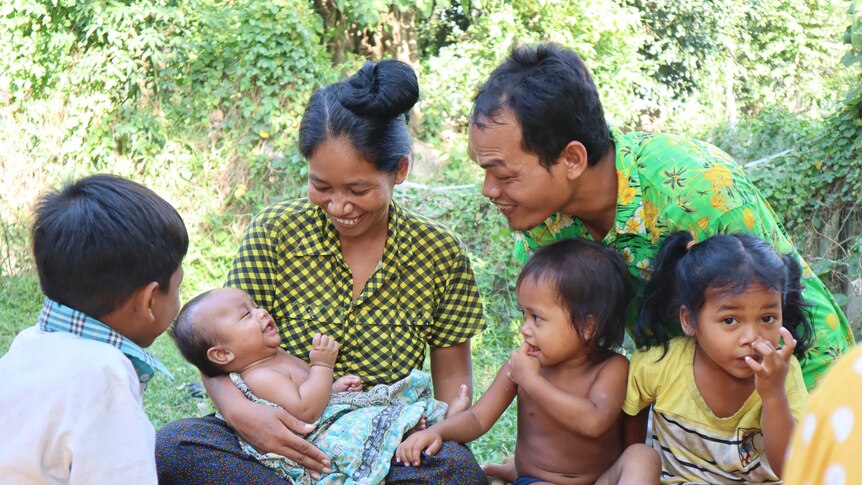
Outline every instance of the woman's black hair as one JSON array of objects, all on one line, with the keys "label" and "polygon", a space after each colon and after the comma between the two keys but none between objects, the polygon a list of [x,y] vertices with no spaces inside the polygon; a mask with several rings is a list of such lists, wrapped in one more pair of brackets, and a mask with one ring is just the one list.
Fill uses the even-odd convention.
[{"label": "woman's black hair", "polygon": [[299,129],[299,149],[307,160],[322,142],[332,139],[346,138],[357,152],[383,172],[391,173],[396,171],[401,160],[411,152],[411,144],[407,126],[410,110],[418,100],[419,92],[417,79],[414,71],[408,64],[394,60],[385,60],[376,64],[368,62],[356,73],[346,80],[329,85],[314,92],[305,109]]},{"label": "woman's black hair", "polygon": [[[578,238],[574,238],[556,242],[542,248],[531,257],[522,269],[517,281],[517,288],[526,280],[549,282],[559,303],[566,308],[574,328],[589,349],[589,359],[600,360],[610,355],[607,351],[619,348],[623,343],[626,320],[633,293],[630,277],[622,257],[612,249],[594,242]],[[595,322],[595,328],[589,339],[584,339],[584,323],[590,314]]]},{"label": "woman's black hair", "polygon": [[753,284],[761,284],[781,293],[783,326],[788,329],[797,342],[794,354],[800,358],[812,343],[813,331],[806,309],[810,305],[802,298],[801,266],[792,254],[780,255],[762,239],[746,234],[716,235],[689,247],[693,235],[687,232],[678,232],[669,236],[663,244],[654,263],[655,268],[645,289],[643,301],[633,332],[636,344],[640,347],[661,345],[666,349],[671,337],[666,327],[667,323],[678,321],[679,309],[684,305],[690,310],[693,324],[697,326],[697,315],[705,302],[707,290],[711,288],[732,294],[740,294]]},{"label": "woman's black hair", "polygon": [[495,69],[475,97],[470,123],[482,130],[488,122],[494,122],[502,110],[511,109],[522,129],[522,147],[526,152],[538,155],[541,165],[549,170],[569,142],[578,141],[584,145],[591,167],[610,149],[612,140],[597,89],[586,66],[574,51],[553,43],[543,43],[513,48],[507,60]]}]

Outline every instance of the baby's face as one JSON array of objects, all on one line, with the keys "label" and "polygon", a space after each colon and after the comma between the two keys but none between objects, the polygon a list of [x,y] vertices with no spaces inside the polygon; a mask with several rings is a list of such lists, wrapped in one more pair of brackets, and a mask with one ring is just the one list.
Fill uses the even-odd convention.
[{"label": "baby's face", "polygon": [[216,332],[219,343],[237,355],[244,355],[250,352],[269,351],[280,346],[281,338],[273,318],[266,310],[259,308],[249,295],[243,291],[235,288],[223,288],[214,291],[209,295],[199,308],[201,322],[209,322],[210,330]]}]

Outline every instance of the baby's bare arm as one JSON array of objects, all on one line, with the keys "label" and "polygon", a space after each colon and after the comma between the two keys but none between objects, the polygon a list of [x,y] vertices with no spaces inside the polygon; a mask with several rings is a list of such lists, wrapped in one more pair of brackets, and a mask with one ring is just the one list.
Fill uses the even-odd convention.
[{"label": "baby's bare arm", "polygon": [[[291,372],[291,368],[276,370],[271,367],[259,367],[246,372],[243,377],[250,389],[258,396],[279,405],[298,418],[308,422],[315,422],[322,414],[331,396],[333,381],[333,368],[337,357],[339,346],[335,340],[317,332],[313,338],[310,355],[311,367],[306,377],[297,385],[293,378],[300,373]],[[301,367],[303,371],[307,368],[306,364],[297,358],[293,362],[283,361],[289,367]]]},{"label": "baby's bare arm", "polygon": [[526,380],[521,387],[535,403],[567,429],[586,437],[594,438],[602,436],[619,418],[625,396],[628,367],[628,361],[622,355],[614,355],[605,362],[592,385],[586,398],[571,394],[561,389],[541,376]]},{"label": "baby's bare arm", "polygon": [[259,397],[275,403],[297,418],[309,423],[315,422],[323,412],[330,398],[333,378],[332,369],[324,366],[312,366],[307,377],[299,386],[288,374],[266,367],[252,369],[246,372],[243,378],[251,391]]}]

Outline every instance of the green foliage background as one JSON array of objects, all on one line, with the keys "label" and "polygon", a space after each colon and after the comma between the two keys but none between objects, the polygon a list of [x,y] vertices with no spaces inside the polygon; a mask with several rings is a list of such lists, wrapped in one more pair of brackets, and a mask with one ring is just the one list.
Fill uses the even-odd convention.
[{"label": "green foliage background", "polygon": [[[305,163],[295,148],[296,132],[304,105],[313,90],[351,73],[365,60],[396,56],[415,65],[423,96],[414,114],[416,166],[410,181],[425,184],[400,188],[395,197],[404,205],[448,223],[468,244],[486,305],[489,329],[472,342],[477,392],[485,389],[518,339],[518,320],[512,287],[517,271],[505,222],[478,192],[482,173],[467,157],[465,131],[473,92],[516,43],[553,40],[576,49],[594,72],[610,122],[621,128],[682,132],[715,142],[742,162],[786,224],[812,265],[846,303],[854,280],[862,278],[862,142],[860,136],[862,9],[857,3],[816,0],[626,0],[575,0],[563,3],[541,0],[394,1],[208,0],[7,0],[0,7],[0,238],[0,351],[5,351],[17,331],[33,322],[41,300],[29,253],[27,232],[32,204],[43,189],[85,174],[110,171],[148,185],[172,202],[184,216],[192,237],[182,297],[186,299],[222,281],[250,216],[268,203],[304,194]],[[146,393],[146,411],[157,426],[178,418],[211,411],[208,401],[192,398],[187,387],[198,378],[164,336],[152,348],[170,366],[177,380],[157,379]],[[472,446],[481,461],[496,460],[512,449],[516,430],[512,408],[492,431]]]}]

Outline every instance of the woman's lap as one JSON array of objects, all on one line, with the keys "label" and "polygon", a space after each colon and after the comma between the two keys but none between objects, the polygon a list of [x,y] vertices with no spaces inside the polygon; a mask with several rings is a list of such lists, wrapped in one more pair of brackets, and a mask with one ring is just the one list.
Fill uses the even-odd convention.
[{"label": "woman's lap", "polygon": [[[283,484],[287,483],[271,470],[241,451],[234,432],[221,420],[211,415],[205,417],[180,420],[167,424],[158,431],[156,442],[156,459],[160,484],[206,483],[210,484],[237,483]],[[466,484],[485,483],[485,475],[468,448],[455,442],[446,442],[436,456],[423,457],[423,465],[419,467],[406,467],[393,462],[386,480],[387,484],[425,483]]]}]

